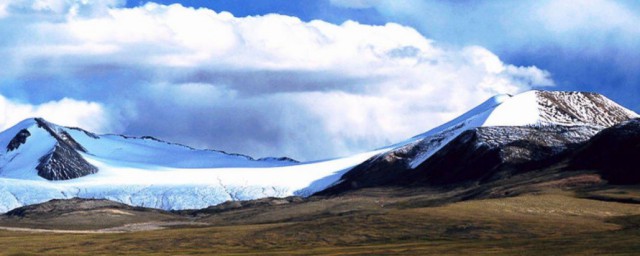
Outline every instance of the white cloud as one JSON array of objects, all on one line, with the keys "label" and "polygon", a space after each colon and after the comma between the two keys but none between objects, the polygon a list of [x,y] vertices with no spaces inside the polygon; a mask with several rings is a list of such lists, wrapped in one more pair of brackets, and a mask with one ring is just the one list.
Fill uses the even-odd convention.
[{"label": "white cloud", "polygon": [[0,95],[0,108],[3,112],[0,112],[0,130],[4,130],[12,126],[25,119],[35,117],[45,117],[49,121],[61,125],[75,127],[80,127],[98,132],[104,132],[112,129],[106,112],[100,104],[94,102],[80,101],[68,98],[64,98],[58,101],[52,101],[37,105],[27,104],[14,101]]},{"label": "white cloud", "polygon": [[[128,133],[157,135],[170,140],[259,156],[284,155],[307,160],[348,154],[393,143],[422,132],[447,120],[498,93],[516,93],[533,87],[553,84],[548,73],[535,67],[519,67],[503,63],[496,55],[481,47],[450,48],[440,46],[409,27],[391,23],[381,26],[365,25],[350,21],[340,25],[319,21],[304,22],[294,17],[273,15],[238,18],[228,13],[150,3],[138,8],[114,8],[112,1],[88,15],[75,15],[70,6],[63,20],[51,21],[47,19],[28,21],[27,32],[18,32],[0,46],[10,50],[7,61],[12,68],[0,72],[8,78],[26,83],[33,77],[54,77],[60,85],[103,104],[84,103],[88,114],[61,121],[85,120],[89,116],[104,116],[105,109],[117,115]],[[51,119],[62,118],[63,111],[36,111],[39,107],[26,107]],[[76,121],[77,125],[92,129],[104,129],[109,123],[88,124]],[[9,26],[12,8],[7,17],[0,21],[0,26]],[[62,100],[58,105],[69,106]]]},{"label": "white cloud", "polygon": [[8,3],[3,1],[4,2],[0,2],[0,18],[2,18],[8,15],[7,9],[8,5]]}]

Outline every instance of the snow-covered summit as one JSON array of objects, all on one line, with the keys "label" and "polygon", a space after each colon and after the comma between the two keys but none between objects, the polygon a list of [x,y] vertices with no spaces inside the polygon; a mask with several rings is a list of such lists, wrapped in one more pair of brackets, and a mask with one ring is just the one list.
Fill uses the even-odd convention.
[{"label": "snow-covered summit", "polygon": [[450,130],[464,130],[479,127],[504,126],[560,125],[585,125],[605,128],[629,119],[639,117],[637,113],[623,107],[601,94],[586,92],[573,92],[532,90],[515,95],[504,94],[495,96],[456,118],[450,121],[416,137],[424,137]]},{"label": "snow-covered summit", "polygon": [[[471,110],[451,121],[422,134],[388,148],[389,150],[369,159],[346,173],[336,185],[324,191],[329,194],[358,188],[376,186],[401,186],[420,181],[424,184],[445,184],[449,182],[478,182],[501,171],[506,175],[516,167],[518,172],[525,169],[513,166],[523,163],[540,163],[540,161],[552,161],[576,146],[587,141],[600,131],[619,123],[639,116],[635,113],[598,94],[581,92],[563,92],[529,91],[516,95],[500,95],[493,97]],[[499,169],[505,166],[512,166],[506,169]]]},{"label": "snow-covered summit", "polygon": [[602,129],[612,126],[623,121],[638,117],[637,113],[623,107],[602,95],[597,93],[581,92],[546,91],[533,90],[514,95],[503,94],[495,96],[456,118],[444,124],[391,147],[392,152],[396,151],[400,152],[414,150],[418,152],[410,167],[415,167],[427,159],[459,135],[465,131],[480,127],[494,127],[551,126],[555,125],[564,126],[587,126]]},{"label": "snow-covered summit", "polygon": [[494,97],[494,101],[499,102],[495,107],[479,115],[478,117],[484,127],[493,126],[514,126],[537,125],[583,125],[601,127],[608,127],[631,118],[638,117],[636,113],[621,106],[600,94],[583,92],[539,91],[529,91],[513,96],[502,96]]}]

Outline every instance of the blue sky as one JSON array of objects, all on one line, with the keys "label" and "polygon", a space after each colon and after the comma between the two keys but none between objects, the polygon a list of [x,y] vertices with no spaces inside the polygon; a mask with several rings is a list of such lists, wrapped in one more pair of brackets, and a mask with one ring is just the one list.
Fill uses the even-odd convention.
[{"label": "blue sky", "polygon": [[[339,24],[349,20],[355,20],[362,23],[380,25],[390,21],[385,17],[373,8],[356,9],[350,8],[345,8],[331,4],[330,0],[306,0],[302,1],[280,0],[269,0],[265,1],[257,0],[226,0],[204,1],[164,1],[150,1],[169,5],[177,3],[183,5],[198,8],[207,8],[219,11],[227,11],[237,16],[263,15],[273,13],[297,17],[302,20],[309,21],[315,19],[321,19],[332,23]],[[132,7],[143,5],[149,1],[127,1],[127,6]]]},{"label": "blue sky", "polygon": [[0,62],[0,105],[5,111],[0,117],[0,126],[4,129],[29,116],[42,116],[58,124],[83,127],[96,132],[150,135],[198,147],[218,149],[261,157],[283,155],[306,160],[346,155],[390,144],[427,130],[458,115],[495,94],[520,92],[533,89],[593,91],[602,94],[640,113],[640,76],[637,71],[640,67],[640,4],[634,1],[552,1],[548,0],[496,1],[372,0],[317,0],[135,1],[25,0],[0,3],[0,51],[4,57]]}]

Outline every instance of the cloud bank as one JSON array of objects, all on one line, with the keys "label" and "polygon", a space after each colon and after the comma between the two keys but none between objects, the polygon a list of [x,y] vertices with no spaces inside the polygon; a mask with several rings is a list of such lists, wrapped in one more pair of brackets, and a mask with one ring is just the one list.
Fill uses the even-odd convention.
[{"label": "cloud bank", "polygon": [[568,0],[474,1],[402,0],[330,0],[333,5],[348,8],[365,8],[374,9],[388,20],[412,26],[425,35],[430,38],[456,45],[478,44],[488,48],[507,62],[528,65],[533,63],[540,68],[552,72],[556,82],[561,90],[585,90],[603,93],[624,105],[640,112],[640,102],[636,101],[640,93],[640,76],[636,70],[640,69],[640,54],[637,50],[640,40],[640,2],[629,0],[612,1],[598,0],[572,1]]},{"label": "cloud bank", "polygon": [[[139,135],[151,135],[191,145],[249,154],[257,157],[285,155],[304,160],[320,159],[350,154],[390,144],[425,131],[459,114],[495,94],[520,92],[538,86],[549,86],[554,84],[548,72],[532,66],[516,66],[505,63],[493,53],[479,46],[448,47],[428,39],[413,28],[392,23],[381,26],[365,25],[350,21],[337,25],[318,20],[304,22],[295,17],[279,15],[236,17],[226,12],[150,3],[134,8],[124,8],[119,1],[101,1],[97,2],[48,0],[44,1],[20,1],[0,5],[0,30],[7,36],[0,40],[0,50],[5,57],[0,62],[0,90],[5,109],[24,108],[21,112],[5,111],[4,125],[31,115],[41,115],[61,124],[79,126],[92,130]],[[365,6],[368,1],[361,1],[356,6]]]},{"label": "cloud bank", "polygon": [[0,108],[3,112],[0,112],[0,130],[4,130],[9,128],[13,125],[29,117],[45,117],[48,121],[74,127],[81,127],[99,132],[107,132],[103,130],[109,121],[104,117],[107,117],[105,110],[100,104],[93,102],[80,101],[66,98],[56,101],[52,101],[37,105],[26,104],[10,100],[0,95]]}]

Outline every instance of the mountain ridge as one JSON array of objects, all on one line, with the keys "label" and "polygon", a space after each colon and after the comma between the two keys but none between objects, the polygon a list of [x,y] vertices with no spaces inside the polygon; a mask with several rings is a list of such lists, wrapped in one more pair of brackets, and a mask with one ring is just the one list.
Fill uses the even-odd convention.
[{"label": "mountain ridge", "polygon": [[[307,196],[314,194],[332,194],[374,186],[413,186],[454,185],[459,183],[476,184],[517,174],[513,169],[533,171],[546,163],[563,159],[599,132],[617,124],[639,116],[598,93],[530,91],[516,95],[501,95],[493,97],[453,120],[402,142],[378,150],[361,153],[350,157],[304,163],[298,163],[286,158],[266,158],[255,160],[247,156],[230,154],[217,151],[199,150],[145,136],[136,138],[122,135],[98,135],[82,129],[57,126],[42,119],[32,119],[41,129],[21,127],[26,120],[0,134],[0,141],[7,148],[7,152],[0,152],[0,210],[6,211],[16,207],[58,198],[105,198],[131,205],[174,210],[203,208],[227,201],[248,200],[270,197]],[[48,169],[60,181],[52,182],[34,175],[39,170],[34,162],[37,157],[42,162],[54,163]],[[81,159],[97,169],[94,173],[89,166],[83,166]],[[47,154],[51,156],[54,161],[42,161]],[[29,188],[39,192],[35,197]]]}]

